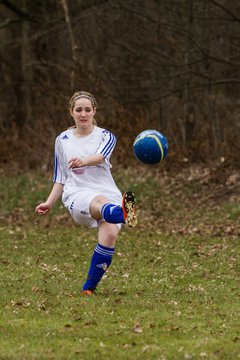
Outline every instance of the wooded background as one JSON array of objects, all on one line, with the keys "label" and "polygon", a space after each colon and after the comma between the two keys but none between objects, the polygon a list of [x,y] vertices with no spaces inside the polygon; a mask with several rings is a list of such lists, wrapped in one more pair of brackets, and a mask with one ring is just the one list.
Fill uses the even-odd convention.
[{"label": "wooded background", "polygon": [[71,0],[0,0],[0,78],[1,84],[0,95],[1,167],[17,167],[24,170],[36,168],[47,169],[52,168],[54,140],[57,134],[72,124],[68,109],[68,102],[73,92],[79,90],[92,91],[100,105],[96,116],[99,126],[107,128],[116,134],[119,141],[114,154],[117,161],[127,165],[133,160],[132,143],[139,132],[146,129],[156,129],[164,133],[168,139],[170,147],[169,160],[196,162],[218,160],[239,164],[240,104],[239,92],[240,78],[240,0]]}]

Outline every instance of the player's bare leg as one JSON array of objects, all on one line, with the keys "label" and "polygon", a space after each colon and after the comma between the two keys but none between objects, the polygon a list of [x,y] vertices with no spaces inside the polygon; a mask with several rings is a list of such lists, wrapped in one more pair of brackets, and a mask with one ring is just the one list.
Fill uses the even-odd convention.
[{"label": "player's bare leg", "polygon": [[[98,243],[94,250],[89,269],[87,278],[83,286],[82,295],[91,295],[95,292],[96,288],[102,277],[108,268],[111,264],[114,253],[114,249],[120,228],[115,224],[109,223],[105,221],[99,222],[98,239]],[[90,209],[91,215],[95,217],[97,220],[101,220],[101,209],[103,204],[107,201],[105,197],[99,196],[94,199],[90,205]]]},{"label": "player's bare leg", "polygon": [[88,277],[83,286],[82,293],[84,295],[90,295],[95,291],[98,284],[105,272],[111,264],[114,253],[114,249],[120,227],[116,224],[126,223],[130,227],[134,227],[137,223],[135,204],[135,198],[133,193],[128,191],[129,192],[124,193],[122,201],[122,208],[121,206],[109,203],[107,199],[103,196],[98,196],[90,203],[90,210],[91,216],[100,221],[103,220],[99,225],[98,243],[94,251],[88,273]]},{"label": "player's bare leg", "polygon": [[103,205],[110,202],[109,201],[105,196],[103,196],[99,195],[94,198],[90,204],[89,209],[91,215],[94,219],[99,220],[102,218],[101,210]]},{"label": "player's bare leg", "polygon": [[111,224],[104,221],[100,223],[98,233],[98,243],[106,247],[114,248],[116,243],[120,228],[115,224]]}]

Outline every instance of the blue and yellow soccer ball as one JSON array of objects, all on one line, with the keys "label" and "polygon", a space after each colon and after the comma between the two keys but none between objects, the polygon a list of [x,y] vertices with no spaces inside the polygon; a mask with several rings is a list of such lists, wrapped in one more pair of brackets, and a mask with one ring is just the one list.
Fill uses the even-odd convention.
[{"label": "blue and yellow soccer ball", "polygon": [[142,163],[149,164],[158,164],[163,162],[166,157],[168,153],[168,142],[165,136],[161,133],[155,130],[145,130],[138,135],[135,139],[133,146],[133,150],[135,155]]}]

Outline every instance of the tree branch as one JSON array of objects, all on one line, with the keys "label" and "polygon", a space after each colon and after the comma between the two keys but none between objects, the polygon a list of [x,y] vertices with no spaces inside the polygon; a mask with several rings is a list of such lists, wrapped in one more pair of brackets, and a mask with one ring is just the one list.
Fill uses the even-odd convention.
[{"label": "tree branch", "polygon": [[32,17],[32,16],[25,12],[20,9],[13,4],[8,0],[1,0],[0,3],[1,4],[2,4],[13,12],[18,16],[21,18],[25,18],[33,20]]},{"label": "tree branch", "polygon": [[210,0],[208,1],[218,7],[232,17],[232,19],[234,19],[236,21],[240,22],[240,18],[236,17],[234,13],[233,13],[228,9],[222,5],[217,2],[218,1],[212,0]]}]

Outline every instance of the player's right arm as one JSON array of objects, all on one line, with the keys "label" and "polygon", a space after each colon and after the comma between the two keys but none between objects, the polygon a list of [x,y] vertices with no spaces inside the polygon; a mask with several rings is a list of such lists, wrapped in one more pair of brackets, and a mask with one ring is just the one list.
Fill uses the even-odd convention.
[{"label": "player's right arm", "polygon": [[65,182],[66,182],[67,176],[66,170],[62,160],[63,158],[63,153],[61,145],[61,136],[56,137],[55,146],[55,154],[53,181],[54,184],[50,193],[46,201],[38,205],[35,210],[38,214],[44,215],[50,210],[61,196],[62,195]]},{"label": "player's right arm", "polygon": [[46,201],[42,203],[41,203],[36,207],[35,212],[39,213],[41,215],[45,215],[54,205],[61,196],[63,192],[63,189],[64,185],[59,183],[54,183],[53,187]]}]

